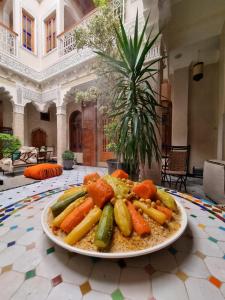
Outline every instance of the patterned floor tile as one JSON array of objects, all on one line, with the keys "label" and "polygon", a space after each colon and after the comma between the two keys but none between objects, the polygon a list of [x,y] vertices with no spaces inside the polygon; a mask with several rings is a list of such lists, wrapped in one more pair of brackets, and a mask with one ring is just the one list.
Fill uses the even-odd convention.
[{"label": "patterned floor tile", "polygon": [[204,279],[188,278],[185,283],[189,297],[190,300],[210,300],[214,299],[219,300],[223,300],[222,294],[220,293],[219,289],[209,282],[208,280]]},{"label": "patterned floor tile", "polygon": [[14,265],[10,264],[12,265],[8,265],[3,267],[2,266],[1,273],[8,272],[12,270],[12,266]]},{"label": "patterned floor tile", "polygon": [[[152,280],[152,292],[154,296],[157,300],[172,300],[177,299],[188,300],[188,296],[183,282],[177,276],[172,274],[158,272],[153,275]],[[168,290],[168,287],[172,287],[170,288]]]},{"label": "patterned floor tile", "polygon": [[33,270],[30,270],[25,273],[25,280],[27,280],[32,278],[36,276],[36,272],[34,268]]},{"label": "patterned floor tile", "polygon": [[220,241],[224,241],[225,243],[225,231],[220,229],[220,227],[223,227],[221,226],[219,227],[206,227],[205,231],[212,237]]},{"label": "patterned floor tile", "polygon": [[72,299],[77,300],[81,300],[82,298],[82,296],[79,287],[66,283],[63,282],[52,289],[47,299],[48,300],[61,300],[63,299],[68,300]]},{"label": "patterned floor tile", "polygon": [[47,279],[35,276],[36,277],[30,278],[31,279],[25,281],[17,291],[15,295],[10,299],[12,300],[23,300],[27,299],[36,300],[46,299],[52,287],[50,281]]},{"label": "patterned floor tile", "polygon": [[223,258],[207,257],[205,258],[205,262],[209,270],[213,276],[222,281],[225,282],[225,260]]},{"label": "patterned floor tile", "polygon": [[[92,287],[95,290],[107,293],[112,293],[117,287],[119,279],[120,272],[120,268],[116,262],[115,263],[107,261],[104,261],[100,260],[102,261],[96,263],[94,266],[93,271],[89,280]],[[122,270],[126,270],[128,268],[126,268]]]},{"label": "patterned floor tile", "polygon": [[220,288],[222,284],[222,282],[216,278],[212,276],[211,276],[207,279],[209,279],[209,281],[217,287]]},{"label": "patterned floor tile", "polygon": [[83,300],[112,300],[112,297],[106,294],[105,294],[98,292],[94,291],[90,291],[89,293],[84,295],[82,299]]},{"label": "patterned floor tile", "polygon": [[0,253],[0,267],[7,265],[12,264],[25,252],[25,247],[16,245],[8,248],[7,248],[1,252]]},{"label": "patterned floor tile", "polygon": [[112,300],[124,300],[124,296],[123,295],[119,289],[116,290],[111,294],[112,298]]},{"label": "patterned floor tile", "polygon": [[176,275],[180,280],[185,281],[188,277],[188,275],[182,271],[178,270],[176,273]]},{"label": "patterned floor tile", "polygon": [[91,286],[89,282],[90,281],[87,281],[83,283],[80,285],[80,290],[82,294],[83,295],[88,294],[91,290]]},{"label": "patterned floor tile", "polygon": [[42,259],[42,255],[35,249],[32,249],[32,250],[24,252],[16,261],[13,265],[13,270],[20,272],[26,272],[30,270],[28,269],[32,269],[34,268],[40,263]]},{"label": "patterned floor tile", "polygon": [[202,278],[208,278],[209,274],[208,270],[203,260],[199,257],[195,255],[188,253],[184,252],[181,252],[177,253],[176,257],[179,268],[179,269],[189,276],[197,277]]},{"label": "patterned floor tile", "polygon": [[52,286],[54,287],[60,284],[61,282],[62,284],[63,279],[62,281],[62,276],[61,275],[57,275],[57,276],[51,279]]},{"label": "patterned floor tile", "polygon": [[0,299],[5,299],[3,300],[10,299],[13,294],[14,294],[24,281],[24,274],[12,271],[8,271],[10,272],[6,272],[0,275]]},{"label": "patterned floor tile", "polygon": [[[121,277],[120,279],[119,288],[125,298],[132,299],[146,300],[146,296],[149,295],[150,297],[151,293],[150,282],[150,276],[143,269],[139,268],[132,268],[128,267],[130,268],[126,268],[121,271]],[[137,290],[137,284],[139,288]]]}]

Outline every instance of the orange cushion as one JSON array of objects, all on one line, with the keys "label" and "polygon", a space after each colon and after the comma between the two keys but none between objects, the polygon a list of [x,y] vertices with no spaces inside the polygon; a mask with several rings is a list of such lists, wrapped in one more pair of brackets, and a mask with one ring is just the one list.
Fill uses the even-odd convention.
[{"label": "orange cushion", "polygon": [[58,176],[62,174],[62,167],[59,165],[55,164],[43,163],[45,164],[40,164],[33,166],[27,167],[24,171],[24,176],[27,177],[39,180],[41,180],[53,177]]}]

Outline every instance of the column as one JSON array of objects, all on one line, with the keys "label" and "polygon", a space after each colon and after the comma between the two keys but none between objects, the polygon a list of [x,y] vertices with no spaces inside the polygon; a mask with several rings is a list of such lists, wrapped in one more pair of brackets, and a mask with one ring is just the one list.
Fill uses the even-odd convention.
[{"label": "column", "polygon": [[57,35],[61,34],[64,30],[64,0],[57,0],[56,19],[57,17]]},{"label": "column", "polygon": [[20,1],[16,0],[13,0],[13,31],[19,34],[20,32],[20,12],[19,14],[20,8]]},{"label": "column", "polygon": [[17,137],[18,137],[22,145],[24,145],[24,106],[22,105],[14,104],[13,111],[13,134]]},{"label": "column", "polygon": [[57,160],[59,164],[62,164],[62,155],[65,150],[66,150],[67,146],[67,131],[66,112],[66,107],[64,106],[58,106],[57,109]]}]

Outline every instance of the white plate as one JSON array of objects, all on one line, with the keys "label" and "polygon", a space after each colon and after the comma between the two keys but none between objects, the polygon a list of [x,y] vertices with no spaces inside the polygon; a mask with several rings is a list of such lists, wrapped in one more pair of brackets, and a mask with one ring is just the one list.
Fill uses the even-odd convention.
[{"label": "white plate", "polygon": [[51,206],[55,203],[56,199],[54,199],[48,203],[43,211],[41,219],[42,225],[44,231],[51,240],[63,248],[76,253],[88,256],[104,258],[112,258],[110,259],[119,258],[125,258],[139,256],[155,252],[164,248],[176,241],[180,237],[184,231],[187,225],[187,218],[186,211],[177,199],[179,198],[173,195],[175,199],[181,214],[181,225],[178,231],[173,235],[163,242],[152,247],[141,250],[125,252],[116,252],[110,253],[91,251],[81,249],[74,246],[71,246],[65,243],[59,238],[53,234],[49,226],[47,221],[49,208]]}]

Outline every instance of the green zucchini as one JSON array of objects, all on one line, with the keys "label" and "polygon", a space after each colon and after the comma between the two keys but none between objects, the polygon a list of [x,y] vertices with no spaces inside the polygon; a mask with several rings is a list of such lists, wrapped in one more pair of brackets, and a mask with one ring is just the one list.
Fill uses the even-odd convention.
[{"label": "green zucchini", "polygon": [[65,200],[58,202],[57,202],[52,206],[51,207],[52,213],[54,217],[58,216],[66,207],[76,200],[86,195],[87,192],[85,191],[81,191],[74,194],[75,195],[69,196]]},{"label": "green zucchini", "polygon": [[110,242],[113,232],[114,212],[113,206],[109,203],[107,204],[106,204],[104,208],[98,225],[95,236],[95,244],[98,248],[103,249],[107,248]]}]

